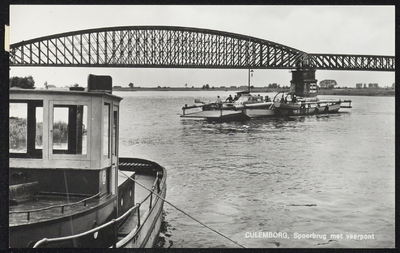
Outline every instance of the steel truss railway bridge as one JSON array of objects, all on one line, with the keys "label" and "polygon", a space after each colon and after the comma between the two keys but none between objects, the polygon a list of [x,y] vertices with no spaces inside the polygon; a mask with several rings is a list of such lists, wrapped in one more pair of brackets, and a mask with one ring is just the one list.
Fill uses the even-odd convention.
[{"label": "steel truss railway bridge", "polygon": [[237,34],[213,30],[183,27],[157,26],[129,26],[127,27],[114,27],[77,31],[53,35],[20,42],[10,45],[10,66],[51,66],[74,67],[131,67],[179,68],[269,69],[309,69],[373,71],[395,71],[395,56],[354,55],[311,54],[277,43],[253,37]]}]

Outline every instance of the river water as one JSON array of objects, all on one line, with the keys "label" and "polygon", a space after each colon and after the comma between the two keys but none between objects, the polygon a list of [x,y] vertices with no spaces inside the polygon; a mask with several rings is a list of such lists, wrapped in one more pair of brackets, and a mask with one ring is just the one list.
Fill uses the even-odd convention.
[{"label": "river water", "polygon": [[[245,247],[271,248],[391,248],[395,246],[395,97],[337,96],[319,96],[320,99],[331,98],[351,99],[353,107],[328,116],[300,116],[278,119],[260,119],[243,122],[209,123],[203,120],[184,119],[179,117],[183,104],[192,105],[196,97],[204,101],[213,101],[219,94],[223,99],[234,92],[214,91],[166,91],[152,92],[143,91],[139,92],[113,92],[122,97],[120,123],[120,156],[130,156],[153,160],[167,169],[167,200],[190,215]],[[183,248],[230,248],[239,246],[197,223],[165,202],[165,222],[167,229],[161,236],[166,239],[162,247]]]}]

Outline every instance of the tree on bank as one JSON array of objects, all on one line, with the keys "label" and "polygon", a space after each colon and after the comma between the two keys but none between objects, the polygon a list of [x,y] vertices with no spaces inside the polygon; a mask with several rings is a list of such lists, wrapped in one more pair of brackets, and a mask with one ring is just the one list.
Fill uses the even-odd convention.
[{"label": "tree on bank", "polygon": [[27,76],[29,77],[23,77],[25,78],[19,77],[13,77],[9,79],[9,87],[17,87],[27,89],[35,89],[35,85],[34,87],[35,82],[32,76]]},{"label": "tree on bank", "polygon": [[129,83],[129,88],[134,88],[134,84],[133,83]]},{"label": "tree on bank", "polygon": [[203,85],[202,88],[203,89],[209,89],[209,87],[210,89],[209,84],[205,84],[207,85]]}]

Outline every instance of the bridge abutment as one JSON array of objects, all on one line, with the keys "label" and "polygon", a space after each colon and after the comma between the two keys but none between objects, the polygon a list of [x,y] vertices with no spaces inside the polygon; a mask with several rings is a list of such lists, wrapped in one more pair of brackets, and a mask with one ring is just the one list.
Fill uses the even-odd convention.
[{"label": "bridge abutment", "polygon": [[316,70],[314,69],[295,69],[297,70],[292,70],[292,77],[290,89],[290,92],[295,92],[296,96],[305,97],[312,97],[317,96],[317,79],[315,79],[315,74]]}]

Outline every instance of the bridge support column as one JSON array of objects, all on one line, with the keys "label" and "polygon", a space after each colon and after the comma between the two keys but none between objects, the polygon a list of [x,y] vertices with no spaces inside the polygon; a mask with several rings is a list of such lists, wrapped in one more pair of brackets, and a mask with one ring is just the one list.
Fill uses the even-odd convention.
[{"label": "bridge support column", "polygon": [[297,70],[292,70],[292,77],[290,89],[290,92],[295,92],[296,96],[305,97],[313,97],[317,96],[317,81],[315,78],[315,74],[316,70],[314,69],[295,69]]}]

